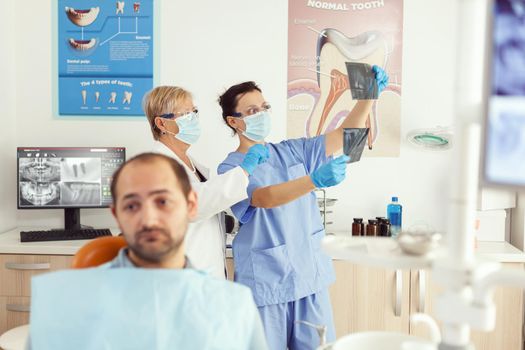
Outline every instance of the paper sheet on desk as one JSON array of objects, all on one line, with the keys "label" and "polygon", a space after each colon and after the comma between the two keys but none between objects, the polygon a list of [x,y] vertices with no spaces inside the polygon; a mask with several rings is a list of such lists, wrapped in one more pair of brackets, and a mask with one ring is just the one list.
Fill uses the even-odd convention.
[{"label": "paper sheet on desk", "polygon": [[254,332],[254,319],[260,323],[249,289],[190,270],[110,269],[93,269],[62,271],[34,277],[32,281],[32,291],[30,333],[32,349],[222,349],[249,349]]}]

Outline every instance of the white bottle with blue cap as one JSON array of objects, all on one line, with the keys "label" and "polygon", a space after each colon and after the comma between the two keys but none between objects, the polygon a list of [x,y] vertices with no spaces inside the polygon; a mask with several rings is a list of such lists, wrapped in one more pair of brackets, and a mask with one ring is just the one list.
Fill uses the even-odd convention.
[{"label": "white bottle with blue cap", "polygon": [[401,230],[402,222],[402,205],[398,203],[398,197],[392,197],[392,202],[387,207],[387,218],[390,220],[392,237],[396,237]]}]

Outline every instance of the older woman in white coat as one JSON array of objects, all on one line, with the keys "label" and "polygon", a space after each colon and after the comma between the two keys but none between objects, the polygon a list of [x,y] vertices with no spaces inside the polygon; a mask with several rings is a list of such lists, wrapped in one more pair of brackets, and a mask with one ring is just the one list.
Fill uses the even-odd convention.
[{"label": "older woman in white coat", "polygon": [[187,255],[191,263],[195,268],[207,271],[211,274],[220,278],[225,278],[225,240],[224,221],[221,212],[236,203],[247,198],[248,177],[258,165],[266,161],[268,157],[268,150],[262,145],[253,146],[248,152],[242,164],[228,172],[218,176],[210,177],[208,168],[199,163],[187,153],[191,145],[198,140],[200,133],[200,127],[197,110],[194,105],[191,93],[179,87],[173,86],[159,86],[150,91],[144,98],[143,107],[151,128],[154,140],[153,151],[170,156],[183,165],[189,176],[192,186],[197,193],[199,202],[198,217],[191,223],[186,236],[186,245]]}]

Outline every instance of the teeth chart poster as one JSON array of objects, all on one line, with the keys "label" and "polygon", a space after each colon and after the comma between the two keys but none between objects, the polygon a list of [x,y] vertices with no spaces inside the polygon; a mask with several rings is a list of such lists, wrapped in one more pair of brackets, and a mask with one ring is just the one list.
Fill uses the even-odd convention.
[{"label": "teeth chart poster", "polygon": [[57,0],[57,14],[58,85],[58,116],[144,116],[141,106],[143,95],[153,87],[154,0],[109,0],[105,1],[93,0]]},{"label": "teeth chart poster", "polygon": [[338,127],[358,102],[353,97],[349,87],[349,69],[357,65],[348,63],[363,63],[380,66],[389,74],[389,84],[374,103],[366,125],[370,129],[364,155],[375,157],[398,157],[400,150],[400,135],[402,70],[403,0],[351,1],[342,0],[335,2],[308,0],[289,0],[288,41],[287,138],[310,137],[324,134]]}]

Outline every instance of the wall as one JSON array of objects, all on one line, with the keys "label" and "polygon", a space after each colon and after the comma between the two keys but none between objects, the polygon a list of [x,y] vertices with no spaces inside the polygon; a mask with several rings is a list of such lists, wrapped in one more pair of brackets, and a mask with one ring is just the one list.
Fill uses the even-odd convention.
[{"label": "wall", "polygon": [[16,157],[15,153],[16,141],[16,107],[15,98],[16,94],[15,65],[15,34],[12,28],[14,24],[14,15],[15,11],[14,2],[9,1],[4,3],[0,15],[0,30],[3,34],[2,53],[0,56],[0,75],[2,78],[2,83],[0,86],[0,117],[1,121],[0,136],[0,162],[1,166],[0,175],[0,233],[16,226]]},{"label": "wall", "polygon": [[[194,155],[213,169],[236,144],[221,120],[219,108],[215,101],[220,93],[231,84],[246,80],[254,80],[260,83],[266,99],[273,105],[274,117],[271,141],[279,141],[285,137],[287,62],[287,1],[279,0],[256,1],[232,0],[226,2],[162,0],[160,4],[159,83],[181,85],[194,92],[195,102],[200,109],[203,126],[202,140],[191,149]],[[437,229],[444,229],[448,162],[451,152],[425,152],[411,148],[405,140],[406,133],[415,128],[451,125],[452,120],[455,10],[453,0],[405,0],[404,57],[402,119],[402,145],[400,158],[384,159],[366,159],[350,167],[347,182],[329,191],[329,195],[340,199],[334,209],[335,230],[350,229],[350,217],[365,217],[384,216],[390,195],[398,195],[405,209],[405,222],[409,224],[423,220]],[[150,135],[145,119],[66,120],[54,118],[52,111],[53,93],[51,89],[54,72],[52,56],[52,15],[31,15],[30,22],[22,2],[16,2],[15,30],[16,42],[16,82],[19,87],[16,96],[16,116],[19,121],[16,133],[16,145],[39,146],[126,146],[129,156],[150,148]],[[56,226],[62,223],[62,212],[52,210],[26,211],[18,210],[18,225],[33,225]],[[106,209],[82,210],[83,223],[109,227],[114,223]],[[52,0],[32,2],[31,14],[49,14]],[[7,196],[0,215],[9,216],[8,204],[14,203],[16,194],[9,192]],[[3,187],[14,179],[0,175]],[[9,159],[4,153],[1,160]]]},{"label": "wall", "polygon": [[441,126],[449,126],[453,124],[453,92],[455,60],[455,37],[454,30],[456,21],[454,1],[431,1],[405,0],[403,50],[403,79],[401,132],[402,138],[400,158],[376,158],[362,159],[360,163],[350,167],[347,180],[338,188],[328,189],[329,196],[339,198],[333,217],[334,230],[350,230],[350,221],[352,217],[372,218],[376,216],[386,216],[386,208],[391,196],[398,196],[403,206],[403,223],[406,228],[414,224],[424,224],[442,231],[447,228],[446,221],[449,194],[448,189],[450,163],[452,151],[431,152],[414,148],[406,141],[406,134],[413,129]]}]

